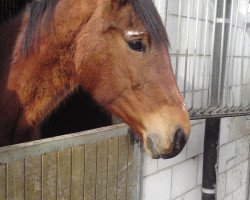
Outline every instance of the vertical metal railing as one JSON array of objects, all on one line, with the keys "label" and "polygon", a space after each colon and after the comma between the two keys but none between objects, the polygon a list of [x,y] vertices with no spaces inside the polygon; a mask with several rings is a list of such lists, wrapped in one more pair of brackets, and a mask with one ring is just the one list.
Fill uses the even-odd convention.
[{"label": "vertical metal railing", "polygon": [[[168,0],[168,7],[166,21],[166,28],[169,34],[172,48],[170,52],[177,81],[189,108],[190,116],[194,118],[219,117],[242,115],[250,114],[250,66],[250,36],[250,15],[249,0],[207,0],[203,1],[199,0],[193,1],[189,0],[185,1],[181,0]],[[175,21],[175,26],[172,25]]]}]

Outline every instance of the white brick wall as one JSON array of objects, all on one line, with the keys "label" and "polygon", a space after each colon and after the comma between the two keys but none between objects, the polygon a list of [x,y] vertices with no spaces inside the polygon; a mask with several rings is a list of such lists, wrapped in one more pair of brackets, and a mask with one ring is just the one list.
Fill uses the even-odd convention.
[{"label": "white brick wall", "polygon": [[[183,150],[180,155],[172,159],[164,160],[154,160],[145,155],[144,154],[143,179],[143,200],[201,200],[201,194],[202,173],[203,157],[203,146],[205,123],[204,119],[197,121],[192,121],[192,130],[191,135],[186,146]],[[217,200],[247,200],[246,194],[247,195],[249,172],[248,161],[249,163],[250,118],[244,117],[237,117],[233,118],[225,118],[221,120],[220,142],[218,168],[219,168],[217,177],[218,181],[217,196]]]},{"label": "white brick wall", "polygon": [[246,199],[247,188],[249,172],[249,147],[250,139],[249,120],[244,117],[238,117],[234,118],[228,118],[222,119],[221,124],[221,131],[219,155],[219,162],[218,179],[219,183],[218,192],[218,200],[230,199],[234,200],[238,199],[242,200]]}]

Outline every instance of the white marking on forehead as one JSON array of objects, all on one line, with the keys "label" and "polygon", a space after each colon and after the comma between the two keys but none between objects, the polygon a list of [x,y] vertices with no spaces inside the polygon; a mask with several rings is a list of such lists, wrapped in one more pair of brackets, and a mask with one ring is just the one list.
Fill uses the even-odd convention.
[{"label": "white marking on forehead", "polygon": [[137,31],[128,31],[127,30],[126,35],[132,36],[135,35],[139,35],[141,33]]},{"label": "white marking on forehead", "polygon": [[146,32],[134,31],[127,31],[125,33],[127,36],[131,36],[144,35],[146,34]]}]

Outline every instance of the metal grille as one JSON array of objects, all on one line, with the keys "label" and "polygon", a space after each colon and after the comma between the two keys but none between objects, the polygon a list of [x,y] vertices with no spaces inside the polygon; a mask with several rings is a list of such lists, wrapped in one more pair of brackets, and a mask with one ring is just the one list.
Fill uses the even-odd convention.
[{"label": "metal grille", "polygon": [[170,0],[166,1],[160,0],[154,0],[155,3],[163,19],[166,24],[166,28],[169,35],[171,45],[170,52],[173,66],[179,87],[185,98],[190,114],[191,118],[195,118],[218,117],[250,114],[250,4],[249,0]]}]

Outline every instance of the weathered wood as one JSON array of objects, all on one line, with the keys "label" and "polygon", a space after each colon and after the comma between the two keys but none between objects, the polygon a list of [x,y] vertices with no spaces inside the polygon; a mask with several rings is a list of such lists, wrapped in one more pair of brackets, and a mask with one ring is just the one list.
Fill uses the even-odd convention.
[{"label": "weathered wood", "polygon": [[108,153],[108,141],[104,141],[97,144],[97,160],[96,183],[96,200],[102,200],[106,199],[107,189],[107,171]]},{"label": "weathered wood", "polygon": [[65,149],[67,150],[59,151],[58,154],[58,168],[57,187],[57,199],[64,200],[70,200],[70,195],[71,195],[70,191],[71,187],[71,149]]},{"label": "weathered wood", "polygon": [[89,145],[85,145],[85,168],[84,187],[84,200],[93,200],[95,199],[96,179],[96,144],[87,144]]},{"label": "weathered wood", "polygon": [[23,159],[36,156],[41,156],[42,154],[54,152],[65,149],[70,148],[76,147],[80,145],[90,144],[108,139],[112,137],[116,137],[128,134],[127,133],[127,125],[123,124],[116,125],[92,130],[90,130],[73,134],[69,134],[61,136],[25,143],[19,144],[14,145],[0,148],[0,163],[7,163],[12,162]]},{"label": "weathered wood", "polygon": [[6,180],[6,164],[2,164],[2,166],[0,163],[0,200],[5,200],[6,198],[6,190],[7,188],[6,185],[7,187],[6,183],[7,185]]},{"label": "weathered wood", "polygon": [[25,161],[25,199],[40,200],[41,198],[41,157],[39,156],[40,157],[35,157],[27,158]]},{"label": "weathered wood", "polygon": [[134,164],[133,159],[134,150],[134,146],[131,141],[130,134],[128,137],[128,145],[129,143],[128,150],[128,165],[127,182],[127,200],[134,200],[132,199],[133,183],[133,168]]},{"label": "weathered wood", "polygon": [[80,146],[72,149],[72,176],[71,195],[71,200],[83,200],[84,198],[83,193],[85,192],[83,191],[84,185],[84,146]]},{"label": "weathered wood", "polygon": [[[77,200],[100,200],[104,199],[111,200],[132,200],[133,198],[131,194],[134,193],[134,183],[137,182],[137,174],[133,168],[136,165],[133,162],[136,156],[133,147],[129,142],[129,137],[125,136],[127,131],[124,127],[118,127],[118,132],[122,131],[124,133],[119,133],[117,137],[108,137],[109,133],[105,136],[101,136],[104,140],[100,140],[98,132],[92,139],[89,134],[80,136],[81,140],[86,136],[89,143],[83,146],[79,146],[70,148],[65,150],[39,155],[39,152],[47,152],[47,148],[51,143],[40,145],[40,142],[34,142],[30,147],[28,143],[20,145],[19,153],[17,146],[0,149],[0,161],[1,159],[1,154],[7,153],[2,157],[11,160],[8,156],[15,155],[14,160],[18,158],[17,153],[27,159],[13,162],[6,162],[9,163],[0,165],[0,200],[11,199],[9,200],[39,199],[54,200],[58,199],[62,200],[66,199]],[[67,142],[69,138],[72,143],[74,138],[75,142],[79,137],[75,138],[70,136],[67,140],[58,142]],[[111,135],[115,135],[115,129],[111,129]],[[32,153],[37,154],[37,157],[31,157]],[[35,151],[31,153],[25,150]],[[54,149],[49,147],[49,151]],[[11,150],[14,150],[14,154],[12,154]]]},{"label": "weathered wood", "polygon": [[127,168],[128,150],[128,140],[127,136],[121,136],[123,137],[119,137],[119,153],[118,170],[118,183],[117,198],[118,200],[122,200],[126,199],[127,191],[126,192],[127,186]]},{"label": "weathered wood", "polygon": [[53,200],[56,199],[57,183],[57,152],[48,154],[42,156],[42,183],[43,191],[42,195],[43,199],[49,200]]},{"label": "weathered wood", "polygon": [[8,164],[8,200],[24,200],[24,160],[20,160],[22,161],[19,161],[11,163]]},{"label": "weathered wood", "polygon": [[107,193],[107,199],[110,200],[116,200],[117,194],[117,178],[118,160],[118,139],[117,137],[115,138],[109,139],[109,143],[108,158],[108,174]]}]

